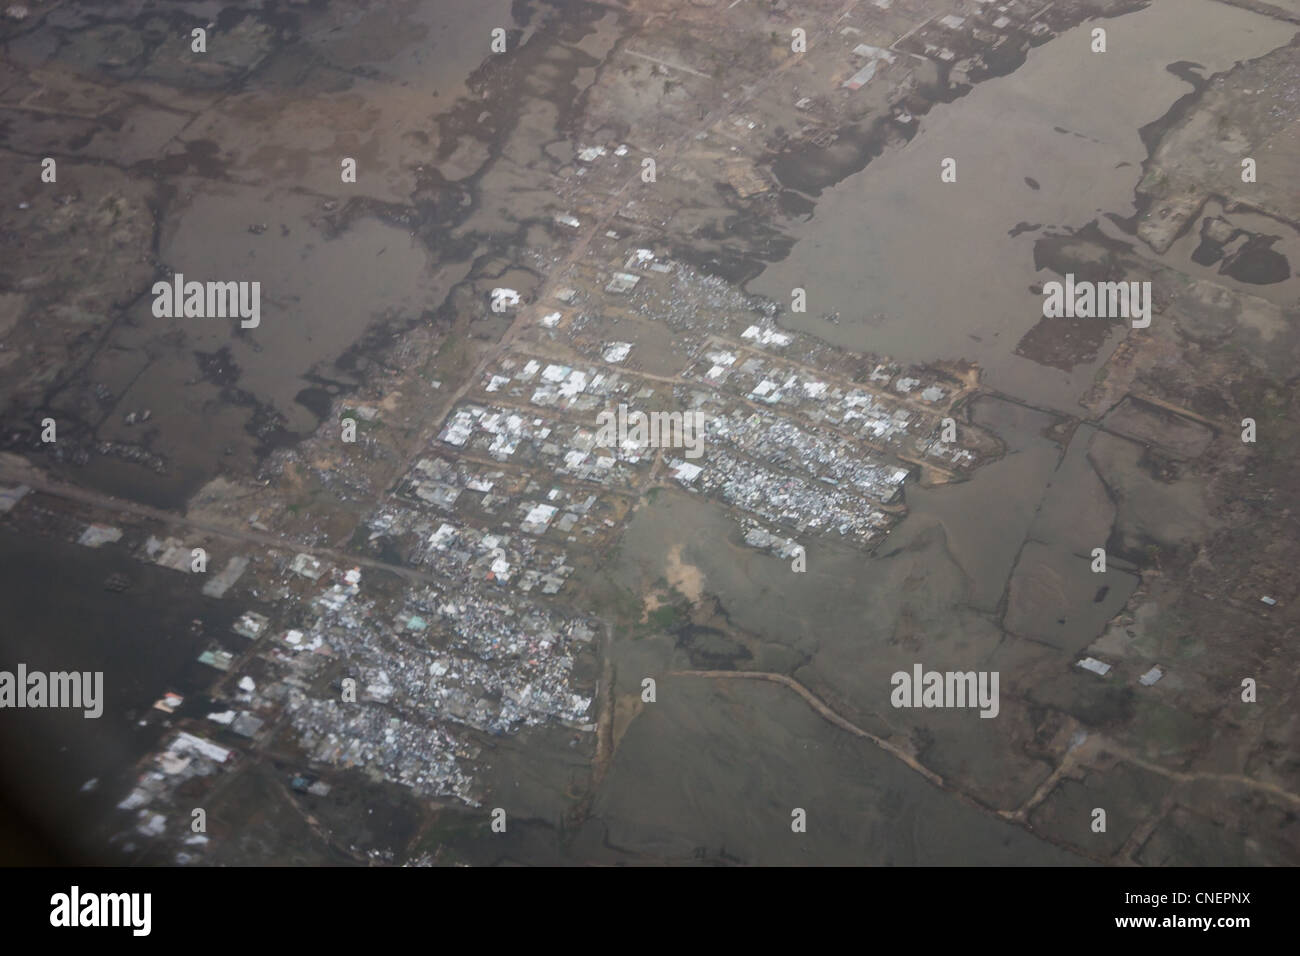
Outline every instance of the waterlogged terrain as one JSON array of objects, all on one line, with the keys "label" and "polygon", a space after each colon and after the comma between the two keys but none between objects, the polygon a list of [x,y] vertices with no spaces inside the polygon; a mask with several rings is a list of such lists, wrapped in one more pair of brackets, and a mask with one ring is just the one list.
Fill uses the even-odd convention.
[{"label": "waterlogged terrain", "polygon": [[[1076,402],[1121,339],[1120,329],[1107,327],[1065,367],[1054,366],[1017,347],[1042,319],[1043,266],[1065,273],[1039,250],[1050,236],[1075,235],[1090,226],[1129,245],[1133,240],[1112,220],[1132,218],[1147,151],[1141,131],[1158,122],[1191,87],[1170,65],[1194,61],[1195,75],[1209,76],[1265,54],[1290,38],[1287,27],[1214,0],[1181,4],[1152,4],[1114,21],[1106,27],[1117,39],[1104,54],[1091,53],[1090,22],[1030,51],[1015,73],[978,85],[959,100],[938,105],[920,120],[913,139],[820,193],[813,218],[790,231],[799,239],[788,257],[766,269],[749,287],[779,300],[798,284],[817,290],[808,312],[783,322],[844,346],[918,362],[960,357],[980,363],[986,385],[1037,405],[1074,415]],[[957,181],[937,189],[941,160],[956,159]],[[839,312],[843,318],[834,325],[821,316]]]},{"label": "waterlogged terrain", "polygon": [[[1241,0],[1058,0],[1056,4],[946,0],[769,5],[712,3],[387,3],[227,4],[215,22],[204,3],[39,5],[0,21],[0,492],[0,542],[13,627],[0,640],[0,667],[102,671],[109,692],[97,721],[53,710],[0,711],[7,777],[23,812],[49,831],[84,820],[58,852],[79,860],[185,864],[1064,865],[1286,864],[1300,861],[1294,680],[1297,400],[1300,227],[1300,8]],[[150,289],[178,273],[198,281],[260,282],[262,315],[254,328],[224,316],[159,317]],[[1050,317],[1044,291],[1074,281],[1139,283],[1151,319]],[[617,408],[704,420],[701,442],[601,440],[596,425]],[[197,840],[186,809],[203,802],[211,825]]]}]

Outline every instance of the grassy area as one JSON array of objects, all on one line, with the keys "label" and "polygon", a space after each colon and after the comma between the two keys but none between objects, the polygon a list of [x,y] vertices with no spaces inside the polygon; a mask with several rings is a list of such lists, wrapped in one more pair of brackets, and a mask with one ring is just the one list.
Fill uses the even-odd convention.
[{"label": "grassy area", "polygon": [[664,605],[651,612],[648,616],[648,624],[655,630],[667,632],[672,632],[678,629],[684,621],[684,617],[675,605]]}]

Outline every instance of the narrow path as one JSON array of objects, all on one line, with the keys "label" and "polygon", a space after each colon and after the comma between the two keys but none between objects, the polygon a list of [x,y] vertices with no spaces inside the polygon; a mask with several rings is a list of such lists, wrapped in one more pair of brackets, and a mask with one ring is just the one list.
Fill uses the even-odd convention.
[{"label": "narrow path", "polygon": [[446,578],[330,547],[304,543],[271,533],[240,529],[193,520],[169,511],[118,498],[58,480],[33,467],[20,467],[0,457],[0,481],[26,485],[39,493],[87,505],[110,512],[160,522],[173,527],[190,529],[209,535],[256,546],[307,553],[320,557],[327,557],[341,566],[360,566],[384,570],[413,581],[446,585]]},{"label": "narrow path", "polygon": [[785,675],[768,672],[700,670],[672,671],[670,676],[715,679],[742,679],[766,681],[783,685],[798,694],[820,715],[829,722],[851,734],[869,740],[878,747],[896,758],[937,786],[946,790],[951,790],[941,776],[925,767],[913,756],[895,745],[857,726],[836,712],[800,683]]},{"label": "narrow path", "polygon": [[[700,678],[714,680],[741,680],[762,681],[779,684],[797,693],[825,720],[850,734],[868,740],[944,791],[953,795],[969,806],[1023,828],[1044,839],[1028,821],[1029,813],[1049,795],[1061,778],[1077,768],[1087,765],[1089,759],[1106,754],[1161,776],[1177,784],[1207,782],[1239,786],[1265,793],[1293,806],[1300,806],[1300,796],[1275,784],[1242,775],[1171,770],[1139,756],[1099,734],[1089,734],[1086,740],[1070,749],[1056,768],[1021,806],[1013,810],[997,810],[952,785],[941,776],[923,765],[910,753],[849,721],[802,684],[787,675],[769,672],[702,670],[678,670],[670,672],[670,676]],[[1139,848],[1131,837],[1121,853],[1108,859],[1131,860],[1132,853]],[[1047,840],[1060,848],[1082,856],[1086,855],[1067,845]],[[1169,812],[1171,805],[1162,805],[1159,814],[1161,818]]]}]

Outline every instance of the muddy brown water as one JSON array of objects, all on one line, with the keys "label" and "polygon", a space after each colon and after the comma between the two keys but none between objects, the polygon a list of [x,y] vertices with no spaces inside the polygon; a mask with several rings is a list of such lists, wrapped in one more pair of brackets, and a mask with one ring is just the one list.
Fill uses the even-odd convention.
[{"label": "muddy brown water", "polygon": [[[665,573],[672,555],[693,565],[737,627],[757,637],[754,657],[737,666],[790,673],[871,732],[937,735],[923,753],[930,766],[1012,807],[1029,795],[1045,768],[1025,762],[1013,741],[1027,708],[1009,692],[1001,721],[930,720],[889,708],[889,675],[917,660],[941,669],[1008,667],[1054,654],[1066,669],[1124,606],[1139,582],[1126,558],[1152,532],[1169,540],[1194,540],[1208,530],[1198,488],[1185,482],[1159,490],[1141,468],[1141,446],[1083,425],[1061,445],[1046,432],[1069,414],[1120,336],[1109,329],[1094,360],[1058,369],[1015,354],[1020,340],[1042,317],[1033,242],[1048,226],[1065,233],[1112,213],[1130,217],[1146,151],[1138,130],[1164,115],[1189,86],[1164,67],[1190,57],[1211,74],[1287,42],[1281,25],[1221,4],[1162,4],[1107,23],[1112,45],[1103,66],[1088,49],[1086,26],[1031,52],[1024,67],[926,115],[918,136],[822,194],[789,255],[748,285],[751,290],[788,303],[791,287],[807,288],[810,311],[781,321],[846,347],[917,363],[961,357],[983,365],[986,383],[1048,412],[989,397],[976,402],[972,417],[1007,442],[1007,454],[960,484],[906,490],[910,515],[870,557],[823,538],[808,542],[808,574],[793,574],[787,562],[742,547],[736,523],[722,508],[680,492],[662,495],[635,516],[610,574],[635,593]],[[744,860],[794,862],[812,848],[784,838],[782,812],[813,794],[835,795],[821,810],[842,845],[818,847],[826,857],[878,862],[990,862],[1002,821],[978,817],[949,832],[946,845],[932,848],[917,835],[953,821],[959,810],[895,760],[872,761],[872,794],[846,800],[854,785],[834,755],[858,744],[823,723],[830,751],[809,762],[811,742],[789,739],[818,718],[787,690],[721,681],[706,688],[679,678],[660,686],[670,703],[633,719],[595,807],[611,844],[676,857],[709,840]],[[689,651],[667,638],[614,641],[621,694],[635,694],[641,675],[692,667]],[[1078,861],[1049,845],[1031,842],[1015,854],[1017,861]],[[648,771],[670,737],[677,745],[672,776]],[[757,802],[727,789],[748,766]],[[939,183],[940,159],[958,157],[958,184]],[[1092,548],[1113,547],[1104,575],[1091,571]],[[911,826],[914,839],[902,847],[883,834],[891,826]],[[790,794],[752,768],[773,761]],[[660,795],[654,811],[634,796],[652,784]],[[1191,260],[1185,239],[1168,254],[1173,261]],[[839,311],[838,326],[820,316]]]},{"label": "muddy brown water", "polygon": [[[1088,22],[1033,50],[1015,73],[982,83],[954,103],[937,105],[919,121],[920,131],[902,148],[886,149],[863,170],[821,193],[810,221],[790,227],[797,241],[789,257],[768,267],[748,288],[788,307],[795,286],[808,290],[808,312],[783,314],[781,323],[854,350],[884,354],[908,363],[963,358],[983,366],[986,384],[1040,406],[1076,413],[1075,403],[1121,337],[1111,329],[1095,359],[1066,370],[1049,368],[1014,353],[1017,343],[1042,317],[1042,297],[1029,288],[1056,276],[1035,269],[1032,244],[1043,231],[1075,230],[1106,215],[1133,216],[1134,194],[1147,153],[1138,130],[1162,117],[1191,86],[1165,69],[1170,64],[1191,59],[1209,75],[1287,43],[1294,31],[1282,23],[1210,0],[1177,0],[1106,21],[1108,52],[1092,54]],[[940,164],[945,157],[957,160],[957,182],[940,183]],[[1042,226],[1011,235],[1022,222]],[[839,311],[838,325],[822,317]]]},{"label": "muddy brown water", "polygon": [[[1119,337],[1112,331],[1095,361],[1057,370],[1015,354],[1016,344],[1042,315],[1032,245],[1043,229],[1075,229],[1108,213],[1129,216],[1145,150],[1137,130],[1163,115],[1188,88],[1165,65],[1191,58],[1213,73],[1286,42],[1290,33],[1278,23],[1210,0],[1177,0],[1108,22],[1111,44],[1104,60],[1088,51],[1086,25],[1032,51],[1023,67],[927,114],[916,137],[821,195],[785,261],[770,266],[749,288],[785,303],[795,285],[809,289],[809,312],[782,321],[844,346],[913,362],[965,358],[983,366],[988,384],[1044,408],[1077,415],[1076,400]],[[909,516],[873,556],[824,539],[808,543],[808,574],[740,545],[735,520],[715,505],[674,491],[639,510],[608,573],[637,592],[664,574],[670,554],[693,566],[736,626],[755,636],[745,667],[788,673],[834,699],[862,728],[883,735],[911,733],[917,725],[888,708],[889,673],[916,660],[945,669],[973,668],[1025,640],[1064,656],[1078,651],[1128,598],[1135,580],[1120,561],[1102,586],[1087,572],[1087,549],[1110,540],[1125,518],[1101,485],[1131,487],[1128,533],[1153,498],[1129,443],[1081,427],[1064,449],[1043,434],[1054,415],[991,398],[977,404],[976,418],[1007,442],[1008,454],[962,485],[908,490]],[[669,678],[661,682],[661,706],[631,720],[570,859],[713,859],[750,862],[1061,863],[1078,859],[943,795],[893,758],[831,726],[783,687]],[[228,350],[242,387],[285,417],[287,430],[311,427],[314,410],[297,401],[305,372],[333,360],[384,313],[417,314],[463,277],[432,275],[430,257],[406,232],[365,217],[329,241],[306,232],[307,197],[267,198],[255,187],[198,186],[162,234],[167,262],[194,278],[256,278],[265,269],[262,328],[241,336],[229,328],[184,328],[182,342],[159,357],[153,379],[126,363],[106,381],[136,381],[121,408],[152,405],[159,428],[193,447],[187,479],[196,482],[216,468],[213,449],[242,434],[247,420],[234,412],[213,413],[196,444],[193,408],[213,409],[221,394],[211,381],[185,386],[194,397],[170,407],[163,398],[196,374],[189,355]],[[521,788],[524,812],[555,821],[567,806],[561,792],[581,783],[583,762],[565,752],[565,735],[546,731],[541,758],[519,743],[501,748],[487,777],[494,790]],[[469,8],[447,5],[447,22],[412,2],[401,20],[438,52],[373,46],[350,66],[383,64],[408,82],[424,77],[443,103],[463,88],[480,59],[447,49],[446,23]],[[1012,806],[1045,772],[997,749],[988,723],[977,719],[944,724],[952,741],[929,754],[937,764],[978,754],[976,776],[1026,770],[1004,802]],[[503,166],[477,178],[482,214],[463,231],[511,230],[548,201],[522,172]],[[690,650],[664,638],[615,637],[616,694],[635,694],[643,676],[693,665]],[[515,142],[491,145],[518,157],[540,155],[563,119],[560,109],[536,114]],[[192,647],[138,687],[141,701],[192,665]],[[1193,488],[1173,520],[1186,535],[1200,534]],[[791,839],[791,807],[810,810],[810,840]],[[355,27],[385,38],[391,25],[358,12]],[[482,28],[506,5],[476,5],[470,21]],[[958,158],[958,183],[939,183],[940,159]],[[573,83],[590,82],[592,65],[568,63]],[[209,246],[204,237],[232,232],[240,241]],[[247,235],[248,224],[266,221],[267,233]],[[1183,242],[1169,256],[1191,257]],[[818,318],[839,311],[839,326]]]},{"label": "muddy brown water", "polygon": [[[161,275],[171,270],[198,281],[260,281],[262,324],[250,330],[229,319],[154,318],[151,293],[142,296],[83,374],[112,393],[115,403],[98,425],[96,439],[143,444],[166,464],[155,472],[103,456],[69,474],[85,484],[156,506],[179,509],[193,492],[218,473],[249,474],[271,449],[293,444],[316,429],[330,398],[355,388],[359,380],[343,362],[367,338],[380,343],[365,356],[381,360],[385,342],[414,322],[435,321],[457,285],[485,281],[475,267],[510,261],[539,235],[529,224],[548,220],[555,192],[538,186],[538,174],[553,169],[544,147],[563,139],[569,111],[618,34],[618,17],[584,5],[559,11],[506,2],[430,4],[411,1],[363,10],[332,8],[270,56],[246,89],[237,90],[207,108],[136,171],[166,182],[157,251]],[[495,27],[507,29],[513,57],[495,57],[487,49]],[[339,156],[357,158],[357,184],[340,183]],[[147,429],[123,425],[127,411],[152,411]]]},{"label": "muddy brown water", "polygon": [[[57,838],[63,852],[82,854],[76,862],[116,862],[115,852],[94,836],[100,826],[123,822],[112,808],[133,786],[133,767],[164,735],[164,715],[150,708],[167,690],[186,697],[178,717],[205,714],[203,694],[218,673],[195,659],[213,642],[235,653],[243,649],[228,628],[242,609],[231,602],[204,597],[195,589],[176,587],[178,572],[131,559],[118,544],[92,549],[51,538],[34,537],[7,529],[0,531],[0,557],[7,571],[0,579],[0,603],[7,611],[0,643],[0,669],[12,672],[20,661],[31,671],[103,672],[103,714],[89,720],[77,709],[6,709],[0,722],[5,794]],[[122,574],[130,584],[121,594],[105,589],[104,582],[112,574]],[[198,630],[191,625],[196,617],[204,622]],[[82,789],[90,780],[99,780],[93,788]]]}]

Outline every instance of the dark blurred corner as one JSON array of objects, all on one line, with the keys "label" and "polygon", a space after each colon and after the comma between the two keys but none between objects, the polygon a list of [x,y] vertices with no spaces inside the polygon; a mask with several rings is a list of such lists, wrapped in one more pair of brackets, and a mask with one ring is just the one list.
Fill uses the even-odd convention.
[{"label": "dark blurred corner", "polygon": [[45,821],[32,815],[29,808],[16,799],[13,781],[6,776],[0,774],[0,866],[51,866],[72,865],[76,862],[48,829]]}]

